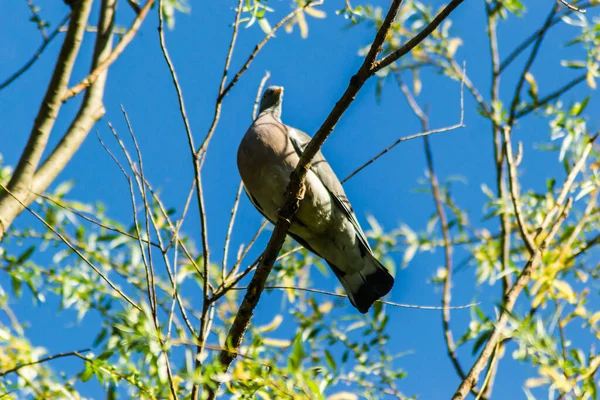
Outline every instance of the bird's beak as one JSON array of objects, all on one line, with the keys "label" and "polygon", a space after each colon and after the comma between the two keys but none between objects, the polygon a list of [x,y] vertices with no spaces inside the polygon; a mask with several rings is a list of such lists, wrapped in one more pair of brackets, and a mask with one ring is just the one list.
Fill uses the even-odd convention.
[{"label": "bird's beak", "polygon": [[279,87],[274,90],[274,91],[277,95],[281,95],[283,92],[284,88],[283,87]]}]

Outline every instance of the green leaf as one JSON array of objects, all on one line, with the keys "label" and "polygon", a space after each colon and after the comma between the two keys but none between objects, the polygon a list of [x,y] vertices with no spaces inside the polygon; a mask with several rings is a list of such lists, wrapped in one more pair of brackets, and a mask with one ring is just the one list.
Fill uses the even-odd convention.
[{"label": "green leaf", "polygon": [[33,253],[35,249],[35,246],[31,246],[22,254],[19,257],[15,263],[17,265],[21,265],[25,263],[30,257]]},{"label": "green leaf", "polygon": [[562,60],[561,63],[562,66],[573,69],[579,69],[586,68],[586,63],[583,61],[570,61]]},{"label": "green leaf", "polygon": [[337,366],[335,361],[333,357],[329,351],[327,350],[325,350],[325,358],[327,363],[331,369],[335,372],[337,372]]},{"label": "green leaf", "polygon": [[94,369],[91,362],[86,362],[84,371],[80,374],[80,378],[82,382],[86,382],[92,378],[94,374]]},{"label": "green leaf", "polygon": [[95,347],[99,345],[106,337],[108,333],[107,329],[102,329],[101,331],[96,338],[93,343],[93,347]]},{"label": "green leaf", "polygon": [[487,340],[491,335],[493,331],[489,330],[481,334],[477,339],[474,344],[472,352],[473,355],[477,353],[477,352],[480,348]]}]

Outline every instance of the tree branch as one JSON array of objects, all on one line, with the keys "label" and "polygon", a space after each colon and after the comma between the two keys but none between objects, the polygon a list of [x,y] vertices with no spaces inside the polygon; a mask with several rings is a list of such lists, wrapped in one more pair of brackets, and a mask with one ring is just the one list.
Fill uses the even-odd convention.
[{"label": "tree branch", "polygon": [[[431,306],[407,304],[378,299],[376,302],[400,308],[431,310],[447,310],[466,309],[477,305],[480,303],[474,303],[458,306]],[[265,290],[295,290],[331,296],[341,298],[347,298],[347,295],[323,290],[318,289],[289,286],[274,285],[264,287]],[[233,287],[229,290],[247,290],[249,287]]]},{"label": "tree branch", "polygon": [[[69,128],[51,153],[35,173],[33,185],[33,193],[43,193],[65,167],[79,148],[95,124],[105,113],[103,99],[108,70],[104,70],[86,93],[76,116]],[[92,71],[107,58],[111,51],[116,7],[117,0],[102,0],[95,44],[91,67]]]},{"label": "tree branch", "polygon": [[520,93],[526,77],[537,55],[542,42],[551,25],[552,20],[557,11],[557,6],[553,5],[551,10],[535,42],[532,50],[518,81],[510,108],[508,120],[508,125],[512,127],[515,119],[516,109],[520,100]]},{"label": "tree branch", "polygon": [[18,78],[30,68],[35,62],[39,58],[46,48],[59,33],[62,26],[68,21],[71,16],[71,12],[64,17],[52,33],[43,40],[42,44],[29,60],[20,68],[9,77],[0,84],[0,90],[5,88]]},{"label": "tree branch", "polygon": [[438,27],[440,23],[444,20],[461,4],[463,0],[452,0],[422,31],[398,49],[381,60],[376,62],[373,68],[373,73],[377,72],[400,58],[410,51],[419,44]]},{"label": "tree branch", "polygon": [[78,94],[84,90],[97,80],[102,74],[121,54],[133,39],[137,33],[154,2],[154,0],[148,0],[134,20],[126,33],[121,38],[119,42],[108,56],[85,78],[62,95],[61,101],[64,102]]},{"label": "tree branch", "polygon": [[[549,235],[534,252],[531,256],[514,284],[506,294],[500,316],[494,325],[493,331],[476,361],[467,375],[462,381],[452,398],[454,400],[462,400],[467,396],[472,387],[476,385],[478,377],[492,355],[498,344],[501,339],[502,333],[505,328],[513,308],[519,295],[528,283],[531,275],[535,268],[537,268],[542,259],[542,253],[551,241],[554,235]],[[563,211],[560,217],[554,225],[552,232],[556,232],[568,214],[569,205],[573,202],[569,201]]]},{"label": "tree branch", "polygon": [[[559,195],[555,201],[555,205],[545,217],[533,241],[537,239],[549,226],[557,210],[562,209],[559,216],[552,226],[547,236],[543,238],[539,247],[535,247],[526,264],[515,282],[505,295],[502,305],[502,311],[486,344],[466,377],[462,381],[454,395],[452,400],[461,400],[466,397],[470,389],[476,385],[478,377],[492,355],[497,344],[502,340],[501,336],[520,293],[527,285],[534,270],[541,262],[543,253],[558,231],[562,223],[566,218],[573,202],[571,197],[563,204],[570,189],[577,175],[581,170],[597,135],[586,145],[582,155],[567,177]],[[513,161],[507,159],[508,163]]]},{"label": "tree branch", "polygon": [[[402,0],[394,0],[391,5],[381,26],[377,33],[369,51],[357,73],[352,77],[346,90],[305,149],[295,169],[291,175],[289,184],[286,190],[284,203],[280,211],[280,216],[260,263],[249,285],[248,289],[227,336],[224,346],[227,351],[221,352],[219,359],[223,370],[227,370],[235,358],[234,353],[238,351],[268,277],[273,265],[282,246],[293,217],[298,208],[298,203],[302,199],[304,190],[304,180],[309,169],[313,158],[331,133],[343,114],[348,108],[363,85],[377,71],[376,58],[386,36],[399,10]],[[399,52],[389,59],[391,63],[414,47],[439,25],[462,0],[454,0],[441,14],[443,18],[438,17],[419,34],[416,39],[411,40],[403,48],[405,53]],[[219,381],[213,376],[213,383],[205,385],[209,400],[215,398],[220,385]]]},{"label": "tree branch", "polygon": [[143,309],[130,299],[124,292],[111,282],[105,274],[89,261],[89,259],[84,255],[72,244],[43,218],[17,198],[10,190],[10,189],[0,183],[0,187],[4,190],[16,200],[22,208],[28,211],[36,218],[46,226],[46,228],[50,230],[82,260],[91,268],[119,295],[126,301],[135,308],[140,311]]},{"label": "tree branch", "polygon": [[562,87],[542,98],[537,102],[533,104],[527,106],[521,110],[515,113],[515,120],[519,119],[524,116],[537,109],[545,105],[551,101],[557,98],[578,84],[586,80],[586,75],[585,73],[574,79]]},{"label": "tree branch", "polygon": [[46,146],[51,131],[58,115],[61,105],[60,97],[66,88],[78,53],[91,8],[92,0],[81,0],[74,5],[67,32],[45,95],[36,117],[26,146],[16,167],[15,171],[8,184],[8,188],[17,197],[13,198],[7,192],[0,194],[0,240],[16,216],[24,209],[14,200],[18,199],[25,203],[29,204],[30,193],[35,172]]}]

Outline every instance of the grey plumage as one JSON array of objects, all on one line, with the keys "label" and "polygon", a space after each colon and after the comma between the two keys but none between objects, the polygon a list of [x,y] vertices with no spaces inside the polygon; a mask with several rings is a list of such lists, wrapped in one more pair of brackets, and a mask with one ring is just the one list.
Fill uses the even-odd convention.
[{"label": "grey plumage", "polygon": [[[310,251],[326,260],[342,284],[352,304],[362,313],[366,313],[374,301],[385,295],[391,290],[394,279],[375,257],[357,220],[340,182],[320,151],[314,158],[306,179],[306,193],[292,222],[288,234]],[[296,166],[305,147],[311,139],[308,135],[281,122],[283,87],[270,87],[265,92],[260,103],[260,114],[247,131],[238,148],[237,165],[247,193],[254,206],[269,220],[274,223],[278,220],[278,210],[283,204],[285,190],[289,181],[290,174]]]}]

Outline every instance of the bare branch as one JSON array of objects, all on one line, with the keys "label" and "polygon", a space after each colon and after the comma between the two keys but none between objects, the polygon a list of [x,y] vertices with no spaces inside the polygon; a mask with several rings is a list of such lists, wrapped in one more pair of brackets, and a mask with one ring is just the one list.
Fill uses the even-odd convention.
[{"label": "bare branch", "polygon": [[508,120],[508,124],[511,128],[515,119],[516,109],[520,101],[520,92],[531,67],[537,55],[542,42],[551,25],[552,20],[557,11],[557,7],[553,5],[552,9],[547,18],[535,42],[532,50],[518,81],[510,108]]},{"label": "bare branch", "polygon": [[[536,247],[534,239],[528,231],[522,213],[516,165],[512,151],[510,126],[506,126],[504,129],[504,137],[506,157],[508,168],[510,192],[516,219],[521,235],[530,255],[534,253]],[[548,212],[547,217],[551,214]]]},{"label": "bare branch", "polygon": [[586,80],[586,73],[585,73],[574,79],[562,87],[544,97],[540,99],[535,103],[525,107],[521,110],[515,113],[515,120],[519,119],[524,116],[537,109],[545,105],[551,101],[557,98],[578,84]]},{"label": "bare branch", "polygon": [[[444,306],[446,307],[417,305],[399,303],[383,300],[377,300],[376,302],[396,307],[413,309],[432,310],[450,310],[470,308],[479,304],[480,303],[474,303],[458,306]],[[274,286],[265,286],[264,290],[295,290],[331,296],[341,298],[347,298],[348,295],[311,288],[306,288],[290,286],[282,286],[276,285]],[[229,290],[247,290],[249,287],[233,287]]]},{"label": "bare branch", "polygon": [[75,96],[95,82],[106,69],[120,56],[127,46],[133,39],[137,33],[154,2],[154,0],[148,0],[134,20],[126,33],[121,38],[119,42],[108,56],[85,78],[62,95],[61,101],[64,102]]},{"label": "bare branch", "polygon": [[33,16],[30,20],[32,21],[36,21],[37,23],[37,27],[44,41],[47,39],[47,35],[45,27],[41,18],[38,12],[39,10],[35,5],[32,0],[26,0],[26,2]]},{"label": "bare branch", "polygon": [[[313,158],[321,147],[368,78],[376,73],[375,61],[378,52],[400,7],[402,0],[393,0],[381,26],[375,37],[370,50],[357,73],[351,79],[348,87],[305,149],[295,169],[291,175],[289,184],[285,194],[286,198],[280,211],[280,216],[267,246],[232,325],[225,340],[227,350],[237,351],[241,343],[272,267],[282,246],[293,217],[298,208],[298,204],[303,196],[304,180],[309,169]],[[220,354],[219,360],[225,371],[236,357],[228,351]],[[209,384],[205,385],[208,395],[208,399],[215,399],[220,383],[215,380],[216,388]],[[443,19],[437,18],[423,32],[431,32]],[[455,8],[463,0],[454,0],[447,8]],[[420,33],[421,40],[408,41],[414,43],[413,47],[426,36]],[[396,58],[400,57],[400,52]],[[445,15],[449,14],[448,10]]]},{"label": "bare branch", "polygon": [[135,13],[139,15],[141,11],[141,9],[139,5],[136,0],[127,0],[128,3]]},{"label": "bare branch", "polygon": [[[27,204],[30,204],[30,192],[34,178],[34,175],[47,144],[49,136],[57,117],[61,106],[60,97],[67,86],[80,46],[91,8],[92,0],[83,0],[76,3],[73,7],[68,29],[49,84],[45,95],[36,117],[27,143],[8,185],[9,188],[16,198]],[[9,193],[1,193],[0,198],[0,239],[22,209]]]},{"label": "bare branch", "polygon": [[257,96],[256,96],[253,108],[252,116],[252,120],[255,120],[257,116],[261,95],[264,87],[266,83],[270,77],[270,72],[266,70],[265,74],[260,83],[257,92]]},{"label": "bare branch", "polygon": [[[450,235],[447,218],[444,209],[439,189],[439,185],[433,164],[433,158],[430,144],[427,135],[424,138],[424,148],[426,157],[428,173],[435,205],[440,222],[444,245],[445,274],[443,287],[442,306],[442,319],[445,339],[448,354],[453,365],[462,380],[465,374],[461,366],[456,353],[456,347],[450,325],[450,315],[448,308],[451,301],[451,286],[453,269],[452,256],[452,239]],[[421,122],[422,129],[426,131],[429,126],[429,121],[427,116],[418,103],[406,85],[400,78],[396,72],[395,76],[398,84],[413,112]],[[462,126],[464,115],[464,105],[463,88],[466,74],[463,67],[463,78],[461,88],[461,110],[460,125]]]},{"label": "bare branch", "polygon": [[419,44],[437,28],[441,22],[447,18],[452,12],[456,8],[461,4],[463,0],[452,0],[425,28],[401,47],[382,59],[378,61],[373,65],[372,72],[374,73],[384,68],[400,58],[410,51]]},{"label": "bare branch", "polygon": [[[149,263],[143,242],[138,239],[138,243],[146,276],[147,295],[153,317],[156,315],[156,298],[152,267]],[[135,192],[133,185],[133,180],[127,173],[124,168],[113,154],[109,152],[107,148],[101,140],[101,143],[105,149],[117,164],[128,184],[130,197],[132,208],[132,212],[134,227],[136,231],[137,237],[141,238],[141,233],[137,213],[138,215]],[[117,134],[111,123],[109,121],[108,125],[112,133],[120,147],[128,162],[130,168],[135,174],[135,168],[131,159],[123,143]]]},{"label": "bare branch", "polygon": [[[535,32],[525,40],[511,52],[499,66],[499,74],[507,67],[532,43],[542,34],[545,29],[541,28]],[[567,9],[565,12],[557,16],[550,22],[550,28],[560,22],[562,18],[572,13],[575,10]],[[586,2],[579,6],[580,9],[586,8],[595,5],[589,2]]]},{"label": "bare branch", "polygon": [[[104,90],[108,72],[106,69],[90,87],[86,93],[75,118],[64,135],[51,153],[35,173],[33,185],[33,191],[42,194],[66,166],[85,139],[97,121],[103,116],[105,111],[103,103]],[[94,50],[92,61],[91,70],[95,69],[98,64],[102,63],[111,52],[113,38],[116,0],[102,0]]]},{"label": "bare branch", "polygon": [[587,10],[579,8],[571,4],[565,0],[557,0],[559,1],[566,7],[571,10],[574,11],[581,13],[586,13]]},{"label": "bare branch", "polygon": [[228,255],[230,240],[237,211],[241,195],[243,188],[243,182],[240,182],[236,195],[232,209],[229,223],[225,240],[224,249],[223,259],[222,261],[221,278],[223,282],[225,281],[227,264]]},{"label": "bare branch", "polygon": [[147,243],[155,247],[160,248],[159,244],[146,239],[140,238],[125,231],[112,226],[106,224],[100,221],[90,217],[74,209],[63,204],[57,200],[50,197],[42,194],[34,193],[36,196],[46,200],[63,209],[87,221],[104,229],[115,232],[128,237],[135,240],[141,240],[145,243]]},{"label": "bare branch", "polygon": [[[430,130],[426,130],[420,133],[400,138],[351,173],[340,182],[343,184],[353,177],[365,168],[399,144],[403,142],[421,137],[426,137],[433,134],[438,133],[446,132],[465,127],[464,122],[464,96],[463,92],[464,82],[464,78],[461,85],[460,98],[460,102],[461,106],[460,110],[460,119],[459,123],[451,126]],[[396,74],[397,80],[399,76]]]},{"label": "bare branch", "polygon": [[57,35],[60,31],[60,28],[70,19],[71,12],[64,17],[52,33],[44,39],[41,45],[29,60],[20,68],[15,72],[7,79],[0,83],[0,90],[2,90],[13,82],[29,69],[41,55],[47,47]]},{"label": "bare branch", "polygon": [[90,351],[92,349],[86,348],[88,349],[84,349],[76,351],[60,353],[45,357],[38,360],[20,364],[10,369],[0,372],[0,378],[8,374],[16,372],[24,367],[41,364],[46,362],[65,357],[74,356]]}]

